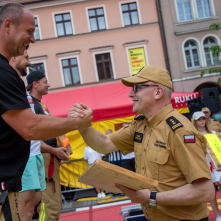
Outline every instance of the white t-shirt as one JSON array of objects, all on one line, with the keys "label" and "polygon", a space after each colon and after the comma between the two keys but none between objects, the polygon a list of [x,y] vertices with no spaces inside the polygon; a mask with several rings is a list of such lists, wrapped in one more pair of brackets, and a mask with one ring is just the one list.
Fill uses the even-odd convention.
[{"label": "white t-shirt", "polygon": [[132,152],[126,155],[123,155],[122,153],[122,160],[128,159],[132,159],[135,158],[134,152]]},{"label": "white t-shirt", "polygon": [[97,159],[101,160],[101,154],[95,151],[91,148],[88,146],[87,145],[84,151],[84,159],[88,161],[88,164],[91,164]]},{"label": "white t-shirt", "polygon": [[[30,157],[41,154],[41,152],[40,148],[41,144],[39,140],[32,140],[30,143],[30,153],[29,157]],[[28,92],[26,90],[26,95],[29,102],[31,108],[34,113],[35,113],[34,106],[34,100],[33,102],[32,98]]]}]

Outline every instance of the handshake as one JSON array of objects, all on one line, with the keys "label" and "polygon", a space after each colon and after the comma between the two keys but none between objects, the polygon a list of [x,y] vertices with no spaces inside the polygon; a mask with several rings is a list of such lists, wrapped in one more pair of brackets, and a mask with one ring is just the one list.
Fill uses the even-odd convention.
[{"label": "handshake", "polygon": [[93,116],[93,112],[91,108],[86,108],[88,107],[84,104],[80,103],[81,104],[76,103],[72,109],[70,109],[68,116],[68,118],[78,118],[78,131],[81,132],[85,131],[88,127],[90,127],[92,122]]}]

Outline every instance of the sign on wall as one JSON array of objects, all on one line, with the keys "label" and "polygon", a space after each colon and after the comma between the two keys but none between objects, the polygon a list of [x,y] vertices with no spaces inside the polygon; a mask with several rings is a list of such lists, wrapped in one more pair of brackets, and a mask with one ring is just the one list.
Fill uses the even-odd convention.
[{"label": "sign on wall", "polygon": [[129,49],[129,56],[131,68],[132,74],[133,75],[137,74],[142,67],[146,66],[146,61],[144,52],[144,48],[142,46],[141,48]]}]

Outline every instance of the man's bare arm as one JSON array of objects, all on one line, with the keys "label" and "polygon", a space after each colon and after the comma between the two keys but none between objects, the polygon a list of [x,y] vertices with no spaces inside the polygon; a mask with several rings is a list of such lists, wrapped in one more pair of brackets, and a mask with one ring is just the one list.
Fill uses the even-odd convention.
[{"label": "man's bare arm", "polygon": [[[181,205],[179,206],[191,205],[210,202],[214,199],[215,195],[214,187],[213,184],[212,180],[209,180],[205,178],[201,178],[194,181],[190,184],[187,184],[183,186],[173,190],[162,192],[157,193],[156,199],[157,205]],[[115,184],[118,188],[124,192],[131,200],[134,203],[148,203],[150,198],[150,190],[146,189],[137,191],[129,189],[128,188],[118,184]]]},{"label": "man's bare arm", "polygon": [[34,114],[30,108],[25,109],[15,110],[10,110],[6,112],[2,115],[3,120],[25,139],[28,140],[41,140],[53,138],[71,131],[79,129],[82,130],[90,126],[93,118],[92,114],[92,110],[90,109],[85,110],[85,114],[83,118],[79,118],[71,116],[67,118],[61,118],[44,115],[38,115]]},{"label": "man's bare arm", "polygon": [[66,152],[67,152],[67,148],[61,147],[57,147],[55,148],[48,145],[43,141],[39,141],[41,142],[41,151],[43,152],[52,154],[59,158],[59,159],[64,160],[65,160],[65,161],[70,159],[70,155],[69,157]]}]

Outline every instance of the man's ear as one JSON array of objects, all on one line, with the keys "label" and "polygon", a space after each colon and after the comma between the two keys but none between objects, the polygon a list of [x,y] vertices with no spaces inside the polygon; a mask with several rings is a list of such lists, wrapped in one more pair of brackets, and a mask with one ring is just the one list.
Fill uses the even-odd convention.
[{"label": "man's ear", "polygon": [[37,84],[37,82],[35,80],[32,85],[32,88],[36,88]]},{"label": "man's ear", "polygon": [[155,92],[155,99],[157,99],[157,100],[161,98],[163,96],[164,92],[164,88],[160,87],[157,87],[157,88]]},{"label": "man's ear", "polygon": [[4,22],[4,26],[6,30],[6,31],[9,35],[12,25],[12,22],[10,18],[7,18]]}]

